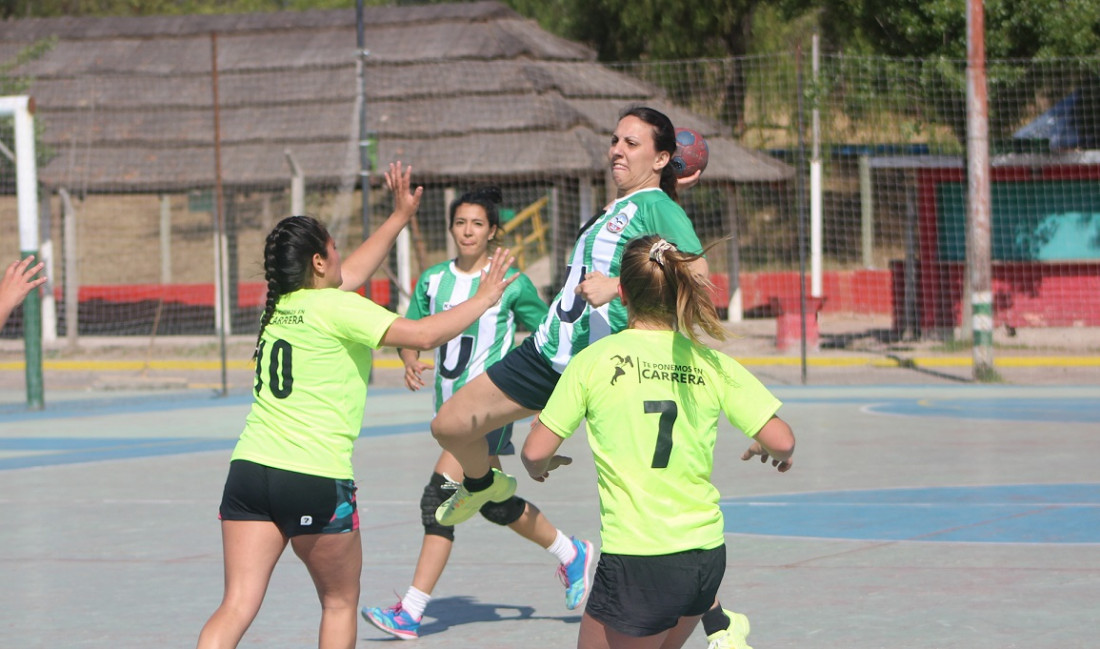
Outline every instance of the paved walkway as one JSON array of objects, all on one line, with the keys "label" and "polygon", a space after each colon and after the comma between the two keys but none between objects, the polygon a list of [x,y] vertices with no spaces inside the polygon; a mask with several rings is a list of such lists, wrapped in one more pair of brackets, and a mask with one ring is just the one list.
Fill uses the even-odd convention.
[{"label": "paved walkway", "polygon": [[[727,606],[750,615],[756,649],[825,648],[1091,649],[1095,644],[1095,609],[1100,597],[1100,393],[1099,386],[977,386],[946,378],[932,384],[903,382],[904,370],[882,370],[875,385],[802,386],[768,377],[787,369],[762,365],[759,370],[785,403],[781,413],[799,437],[795,468],[785,475],[737,459],[746,441],[725,424],[718,444],[715,481],[724,495],[729,562],[721,596]],[[0,623],[6,647],[132,649],[190,646],[221,595],[221,551],[216,511],[231,449],[249,406],[248,370],[236,370],[228,397],[216,397],[210,386],[98,389],[48,386],[46,410],[27,412],[19,385],[0,384],[0,557],[5,586],[0,592]],[[507,531],[478,519],[459,526],[454,556],[430,606],[417,647],[574,647],[580,613],[566,610],[551,556]],[[420,539],[418,498],[438,449],[427,432],[431,397],[398,388],[399,372],[382,369],[372,390],[356,455],[364,543],[363,604],[387,605],[408,586]],[[303,566],[289,552],[277,569],[267,601],[242,647],[306,647],[314,645],[319,608]],[[519,494],[538,504],[565,532],[599,540],[593,462],[580,434],[563,447],[578,460],[541,485],[521,477]],[[365,623],[360,625],[360,647],[395,643]],[[700,630],[687,646],[706,647]],[[521,473],[517,458],[505,466]]]}]

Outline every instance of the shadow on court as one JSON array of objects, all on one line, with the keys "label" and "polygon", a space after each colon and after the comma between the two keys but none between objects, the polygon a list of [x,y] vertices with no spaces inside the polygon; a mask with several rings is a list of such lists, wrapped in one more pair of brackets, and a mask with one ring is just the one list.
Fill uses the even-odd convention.
[{"label": "shadow on court", "polygon": [[[556,616],[536,615],[535,607],[500,603],[484,603],[472,596],[451,596],[433,599],[430,608],[430,614],[426,614],[420,628],[421,637],[435,636],[465,625],[483,623],[516,622],[530,620],[555,621],[576,626],[580,621],[580,614]],[[368,622],[364,622],[364,634],[371,642],[375,639],[385,641],[389,636],[381,632],[375,632]]]}]

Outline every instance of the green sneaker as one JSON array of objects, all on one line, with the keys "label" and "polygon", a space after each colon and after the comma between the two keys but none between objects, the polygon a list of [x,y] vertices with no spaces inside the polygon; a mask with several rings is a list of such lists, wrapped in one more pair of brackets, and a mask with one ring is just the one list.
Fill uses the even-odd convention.
[{"label": "green sneaker", "polygon": [[486,490],[470,493],[464,485],[460,485],[454,494],[437,508],[435,515],[436,520],[442,525],[452,526],[468,520],[475,514],[488,502],[502,502],[510,498],[516,490],[517,482],[514,477],[492,468],[493,484]]},{"label": "green sneaker", "polygon": [[708,636],[708,649],[752,649],[747,643],[747,637],[750,632],[750,626],[748,618],[744,615],[724,609],[722,610],[731,621],[728,627]]}]

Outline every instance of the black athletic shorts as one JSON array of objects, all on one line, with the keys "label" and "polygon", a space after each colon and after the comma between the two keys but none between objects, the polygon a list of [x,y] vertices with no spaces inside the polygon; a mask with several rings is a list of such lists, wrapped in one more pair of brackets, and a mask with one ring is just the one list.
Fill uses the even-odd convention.
[{"label": "black athletic shorts", "polygon": [[330,534],[347,532],[360,529],[355,495],[356,489],[353,481],[316,476],[278,469],[244,460],[235,460],[231,462],[219,511],[220,520],[245,521],[271,521],[288,537],[306,534]]},{"label": "black athletic shorts", "polygon": [[533,336],[528,336],[521,344],[510,351],[499,361],[488,368],[486,373],[495,386],[515,402],[527,409],[537,411],[544,408],[558,381],[561,377],[537,350]]},{"label": "black athletic shorts", "polygon": [[702,615],[713,605],[725,571],[727,549],[724,545],[708,550],[693,550],[668,555],[646,556],[624,555],[601,553],[585,612],[604,624],[625,635],[636,637],[651,636],[673,628],[683,616]]}]

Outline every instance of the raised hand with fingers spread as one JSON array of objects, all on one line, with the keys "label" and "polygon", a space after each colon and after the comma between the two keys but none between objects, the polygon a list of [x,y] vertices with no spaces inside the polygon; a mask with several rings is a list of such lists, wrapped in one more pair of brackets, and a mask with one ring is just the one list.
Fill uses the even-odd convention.
[{"label": "raised hand with fingers spread", "polygon": [[4,273],[3,278],[0,282],[0,328],[2,328],[10,315],[29,293],[48,281],[45,276],[35,277],[44,267],[43,261],[33,265],[35,255],[29,255],[24,259],[10,263]]}]

